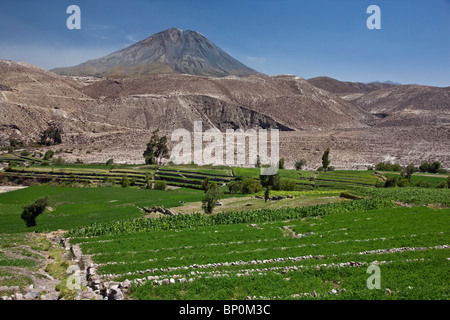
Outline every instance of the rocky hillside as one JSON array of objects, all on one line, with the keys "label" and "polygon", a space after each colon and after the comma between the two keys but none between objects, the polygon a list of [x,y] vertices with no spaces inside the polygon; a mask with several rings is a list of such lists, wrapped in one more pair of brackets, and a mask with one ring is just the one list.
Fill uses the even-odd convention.
[{"label": "rocky hillside", "polygon": [[[240,128],[244,129],[277,128],[281,130],[280,156],[285,157],[288,168],[301,158],[307,159],[309,168],[318,168],[323,150],[332,148],[332,164],[338,168],[364,168],[380,161],[396,161],[403,163],[437,160],[450,167],[450,92],[449,88],[380,84],[378,88],[334,82],[333,89],[318,88],[311,81],[292,75],[268,76],[259,74],[244,76],[209,77],[180,74],[149,75],[131,78],[107,79],[80,76],[74,77],[62,76],[25,63],[0,60],[0,144],[7,145],[10,138],[34,142],[50,123],[63,128],[63,145],[54,147],[72,151],[61,155],[68,161],[83,160],[103,162],[111,158],[118,162],[143,162],[142,153],[152,131],[157,128],[169,135],[176,128],[192,129],[194,121],[202,121],[204,130],[214,127],[222,131]],[[102,150],[87,154],[86,150]]]}]

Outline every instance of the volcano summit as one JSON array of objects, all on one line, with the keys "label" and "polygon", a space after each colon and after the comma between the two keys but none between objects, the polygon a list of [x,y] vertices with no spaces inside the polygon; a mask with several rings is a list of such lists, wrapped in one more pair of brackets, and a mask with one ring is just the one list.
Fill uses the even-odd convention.
[{"label": "volcano summit", "polygon": [[231,75],[238,76],[246,76],[257,72],[243,64],[229,55],[201,34],[192,30],[183,31],[175,27],[158,33],[131,46],[101,58],[88,61],[73,67],[52,69],[53,72],[64,75],[105,76],[119,78],[141,75],[164,74],[188,74],[202,76],[222,77]]}]

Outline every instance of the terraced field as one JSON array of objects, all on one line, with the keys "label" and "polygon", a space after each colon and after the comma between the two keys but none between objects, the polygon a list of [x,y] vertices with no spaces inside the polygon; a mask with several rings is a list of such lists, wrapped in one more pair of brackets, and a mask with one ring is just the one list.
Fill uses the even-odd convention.
[{"label": "terraced field", "polygon": [[93,165],[74,165],[52,166],[11,166],[4,174],[10,181],[22,183],[27,180],[41,183],[54,182],[73,183],[100,184],[107,181],[113,184],[119,184],[125,174],[130,180],[133,179],[133,184],[137,186],[145,186],[148,180],[152,183],[158,180],[164,180],[170,186],[199,189],[204,179],[207,178],[212,182],[216,182],[220,184],[225,184],[235,178],[231,174],[231,168],[217,169],[213,168],[209,169],[193,167],[176,167],[148,166],[129,166]]},{"label": "terraced field", "polygon": [[[295,191],[270,191],[271,200],[265,202],[263,192],[248,195],[225,193],[211,215],[203,214],[201,208],[204,191],[198,190],[205,178],[222,186],[237,178],[259,177],[259,168],[200,167],[195,165],[163,166],[83,164],[68,164],[60,166],[27,165],[22,165],[15,165],[0,173],[0,180],[9,185],[32,185],[23,189],[0,195],[0,286],[9,293],[26,292],[29,284],[38,282],[35,271],[47,278],[47,266],[54,264],[49,257],[56,257],[65,251],[57,240],[51,244],[55,251],[45,242],[31,245],[31,239],[53,239],[52,231],[70,238],[70,245],[80,245],[83,254],[93,261],[96,272],[104,286],[91,284],[86,292],[101,300],[106,295],[102,291],[129,280],[132,288],[123,291],[132,299],[440,299],[450,299],[449,262],[450,188],[374,188],[379,177],[372,171],[334,171],[328,172],[279,170],[281,179],[295,180]],[[37,219],[37,226],[28,229],[20,218],[23,205],[48,195],[49,205]],[[67,261],[58,261],[58,279],[51,280],[53,295],[57,297],[66,273],[64,267],[77,261]],[[381,289],[367,288],[368,266],[380,267]],[[147,190],[147,183],[164,180],[176,190]],[[171,215],[148,211],[153,205],[173,209]],[[123,188],[118,185],[125,175],[134,182],[131,187]],[[427,178],[434,186],[444,178],[432,176]],[[19,268],[23,278],[13,279],[12,271]]]},{"label": "terraced field", "polygon": [[[448,299],[450,295],[449,286],[449,243],[450,209],[437,210],[421,206],[412,208],[401,207],[309,216],[297,219],[274,219],[269,221],[223,224],[201,227],[178,228],[174,226],[168,230],[159,230],[92,237],[71,238],[71,242],[80,244],[84,253],[89,254],[97,265],[104,281],[122,281],[128,278],[133,284],[132,297],[138,299],[351,299]],[[381,289],[367,289],[367,268],[371,265],[379,266],[381,276]]]}]

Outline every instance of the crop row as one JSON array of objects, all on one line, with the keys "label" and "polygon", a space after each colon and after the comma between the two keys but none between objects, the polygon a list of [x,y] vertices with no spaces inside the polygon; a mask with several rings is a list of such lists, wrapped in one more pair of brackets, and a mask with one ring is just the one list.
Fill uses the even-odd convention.
[{"label": "crop row", "polygon": [[156,230],[164,230],[216,225],[222,225],[240,223],[254,223],[287,219],[300,218],[310,216],[319,216],[329,214],[358,211],[362,211],[388,207],[392,207],[393,203],[388,200],[359,200],[303,207],[275,209],[275,210],[266,209],[241,212],[233,212],[221,213],[214,215],[204,215],[199,213],[188,215],[165,216],[155,219],[140,219],[124,220],[108,223],[93,224],[87,227],[77,228],[69,230],[68,236],[72,237],[89,236],[94,236]]}]

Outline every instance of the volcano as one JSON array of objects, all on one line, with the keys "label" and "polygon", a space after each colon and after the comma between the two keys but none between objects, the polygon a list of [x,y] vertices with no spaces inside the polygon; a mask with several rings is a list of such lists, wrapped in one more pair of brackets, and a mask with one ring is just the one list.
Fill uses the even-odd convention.
[{"label": "volcano", "polygon": [[188,30],[184,31],[177,28],[173,28],[158,33],[131,46],[113,53],[101,58],[87,61],[76,66],[63,68],[56,68],[51,71],[63,75],[102,76],[120,78],[142,75],[167,74],[187,74],[201,76],[223,77],[228,76],[244,76],[257,73],[258,72],[246,66],[228,54],[200,33],[195,31]]}]

